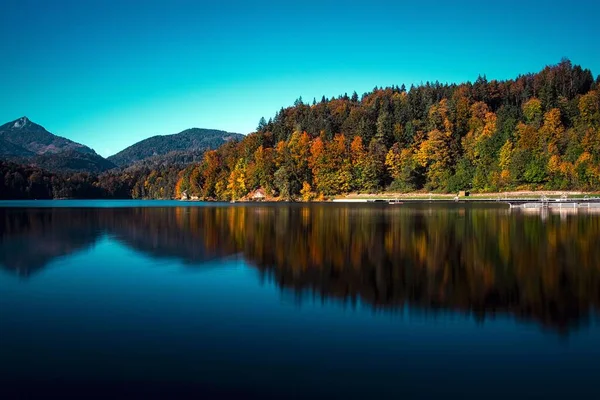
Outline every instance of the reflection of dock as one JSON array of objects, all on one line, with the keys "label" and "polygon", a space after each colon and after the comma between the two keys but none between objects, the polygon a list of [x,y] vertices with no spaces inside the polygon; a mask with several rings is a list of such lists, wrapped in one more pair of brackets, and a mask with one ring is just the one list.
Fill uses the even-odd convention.
[{"label": "reflection of dock", "polygon": [[580,202],[572,201],[564,202],[530,202],[519,204],[515,204],[509,203],[511,208],[534,209],[548,208],[553,209],[563,209],[592,208],[596,208],[600,209],[600,202]]}]

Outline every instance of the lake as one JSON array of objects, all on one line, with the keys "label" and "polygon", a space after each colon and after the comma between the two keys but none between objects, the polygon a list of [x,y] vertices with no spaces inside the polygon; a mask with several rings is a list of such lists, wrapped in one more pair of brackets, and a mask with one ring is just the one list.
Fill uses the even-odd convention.
[{"label": "lake", "polygon": [[600,373],[600,214],[581,211],[527,213],[498,204],[250,204],[189,203],[152,201],[35,201],[0,203],[0,397],[71,395],[114,398],[115,390],[124,397],[259,398],[319,397],[450,398],[542,398],[590,396],[597,392]]}]

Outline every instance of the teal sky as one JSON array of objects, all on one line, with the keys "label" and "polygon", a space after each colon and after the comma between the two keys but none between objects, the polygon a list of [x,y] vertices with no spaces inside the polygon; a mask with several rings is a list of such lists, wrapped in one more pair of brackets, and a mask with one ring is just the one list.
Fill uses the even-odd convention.
[{"label": "teal sky", "polygon": [[0,28],[2,63],[0,70],[0,124],[25,115],[54,133],[88,145],[105,157],[151,135],[176,133],[191,127],[211,128],[243,133],[253,132],[261,116],[268,118],[300,96],[306,101],[357,91],[360,95],[376,86],[418,83],[427,81],[462,82],[484,74],[490,79],[514,78],[520,73],[535,72],[566,57],[597,75],[600,71],[599,23],[600,7],[595,1],[562,2],[532,1],[483,2],[479,1],[311,1],[253,1],[51,0],[3,0]]}]

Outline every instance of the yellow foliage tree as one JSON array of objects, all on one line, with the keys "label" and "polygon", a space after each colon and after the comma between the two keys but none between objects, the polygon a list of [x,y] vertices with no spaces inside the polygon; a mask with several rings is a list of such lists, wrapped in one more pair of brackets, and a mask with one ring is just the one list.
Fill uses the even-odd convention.
[{"label": "yellow foliage tree", "polygon": [[302,187],[301,191],[300,193],[303,200],[303,201],[308,202],[312,201],[314,198],[314,194],[310,185],[308,182],[304,181]]},{"label": "yellow foliage tree", "polygon": [[390,149],[386,155],[385,164],[391,177],[395,180],[400,178],[402,169],[402,162],[401,158],[400,149],[396,142]]},{"label": "yellow foliage tree", "polygon": [[579,99],[578,107],[581,119],[583,120],[583,122],[589,125],[594,124],[598,124],[600,121],[600,92],[596,90],[588,92]]},{"label": "yellow foliage tree", "polygon": [[451,132],[442,132],[436,129],[428,133],[427,140],[423,141],[416,155],[416,159],[420,165],[427,168],[427,175],[429,183],[432,189],[439,189],[447,182],[450,172],[451,155],[450,151],[451,145]]},{"label": "yellow foliage tree", "polygon": [[475,164],[477,164],[477,160],[484,155],[483,152],[485,142],[493,136],[496,131],[496,126],[497,118],[495,113],[489,111],[488,106],[482,102],[476,102],[471,107],[471,117],[469,121],[469,131],[462,141],[463,148],[468,159]]},{"label": "yellow foliage tree", "polygon": [[539,127],[542,117],[542,105],[540,100],[534,97],[523,104],[522,109],[527,123]]},{"label": "yellow foliage tree", "polygon": [[544,118],[544,123],[540,131],[540,137],[545,143],[549,154],[557,155],[559,151],[558,145],[565,131],[561,121],[561,114],[559,109],[554,108],[545,113]]},{"label": "yellow foliage tree", "polygon": [[232,200],[236,200],[242,197],[247,193],[246,182],[245,166],[242,159],[239,159],[235,167],[231,172],[229,176],[227,188],[228,191]]}]

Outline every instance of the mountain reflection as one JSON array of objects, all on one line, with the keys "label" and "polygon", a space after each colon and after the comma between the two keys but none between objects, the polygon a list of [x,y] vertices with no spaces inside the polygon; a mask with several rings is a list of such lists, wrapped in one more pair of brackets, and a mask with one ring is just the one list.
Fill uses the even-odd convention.
[{"label": "mountain reflection", "polygon": [[239,253],[252,265],[274,280],[279,286],[299,292],[309,290],[324,297],[350,301],[358,300],[378,309],[398,309],[406,305],[427,309],[469,312],[481,318],[498,313],[505,313],[562,331],[584,324],[600,306],[600,215],[528,215],[497,208],[465,207],[438,208],[398,206],[344,206],[328,204],[324,205],[268,205],[162,208],[72,209],[0,209],[0,267],[22,276],[29,276],[56,258],[88,248],[106,234],[130,247],[153,257],[179,258],[191,266],[200,266],[206,261]]}]

